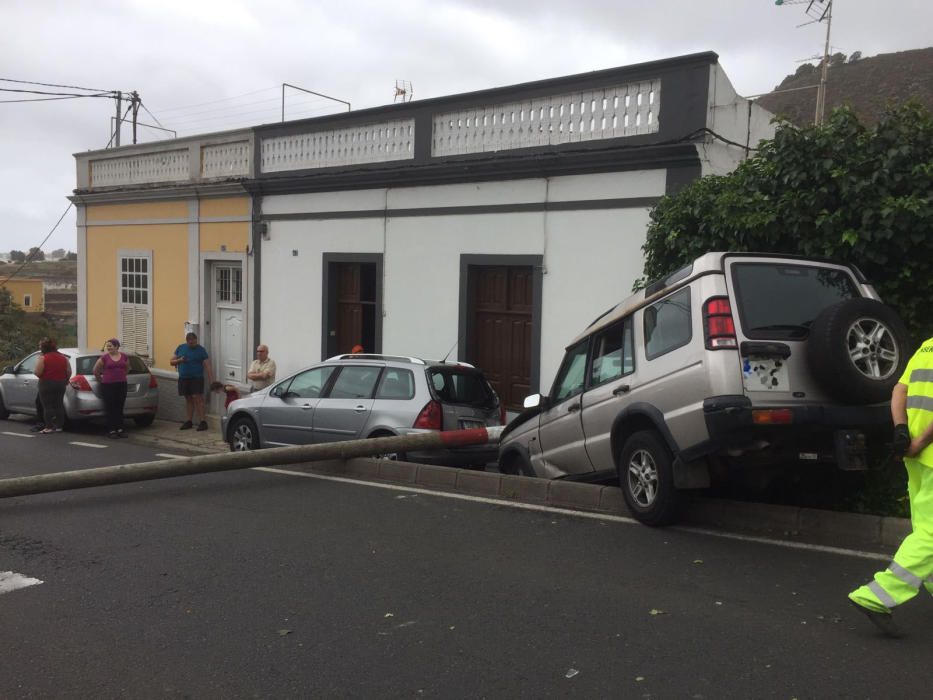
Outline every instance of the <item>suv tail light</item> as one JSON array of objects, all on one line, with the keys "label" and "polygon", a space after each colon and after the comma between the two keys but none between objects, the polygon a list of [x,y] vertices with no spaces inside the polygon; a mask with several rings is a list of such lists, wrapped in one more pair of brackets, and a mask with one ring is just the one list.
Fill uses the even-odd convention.
[{"label": "suv tail light", "polygon": [[70,379],[69,383],[71,387],[77,391],[91,392],[92,389],[87,379],[84,375],[76,375]]},{"label": "suv tail light", "polygon": [[737,348],[737,341],[735,327],[732,315],[731,307],[728,297],[712,297],[706,301],[703,308],[705,343],[706,349],[711,350]]},{"label": "suv tail light", "polygon": [[153,389],[158,388],[158,384],[155,376],[151,374],[150,373],[149,385],[148,383],[148,388]]},{"label": "suv tail light", "polygon": [[439,431],[442,430],[442,411],[441,404],[435,400],[430,400],[423,408],[417,417],[413,425],[414,428],[430,429]]}]

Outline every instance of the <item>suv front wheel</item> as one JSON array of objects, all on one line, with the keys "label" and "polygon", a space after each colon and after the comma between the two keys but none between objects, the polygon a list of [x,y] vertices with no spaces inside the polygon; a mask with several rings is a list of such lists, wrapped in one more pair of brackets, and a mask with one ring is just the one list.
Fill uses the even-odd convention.
[{"label": "suv front wheel", "polygon": [[630,436],[623,446],[618,464],[619,483],[628,507],[635,518],[646,525],[657,526],[669,524],[676,520],[682,507],[683,495],[674,486],[672,465],[673,456],[656,431],[646,430],[637,432]]}]

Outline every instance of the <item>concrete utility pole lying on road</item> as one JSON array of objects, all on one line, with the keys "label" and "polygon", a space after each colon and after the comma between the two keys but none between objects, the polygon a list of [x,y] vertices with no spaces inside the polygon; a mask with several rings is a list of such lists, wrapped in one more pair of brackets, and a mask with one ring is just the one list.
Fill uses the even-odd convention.
[{"label": "concrete utility pole lying on road", "polygon": [[498,441],[503,427],[490,427],[474,429],[356,440],[224,454],[181,458],[15,478],[0,480],[0,498],[4,498],[66,490],[233,470],[336,459],[348,459],[397,452],[438,449],[485,444]]}]

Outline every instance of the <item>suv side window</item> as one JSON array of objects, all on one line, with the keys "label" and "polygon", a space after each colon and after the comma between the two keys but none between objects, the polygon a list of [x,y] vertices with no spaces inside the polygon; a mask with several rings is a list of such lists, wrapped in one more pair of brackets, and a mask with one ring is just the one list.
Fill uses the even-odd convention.
[{"label": "suv side window", "polygon": [[566,354],[554,383],[552,391],[552,398],[554,403],[558,403],[583,391],[585,381],[587,360],[588,338],[569,349]]},{"label": "suv side window", "polygon": [[593,338],[592,362],[589,377],[588,386],[593,387],[619,378],[634,371],[634,363],[633,330],[631,317],[598,332]]},{"label": "suv side window", "polygon": [[16,374],[33,374],[38,360],[42,353],[37,352],[24,359],[16,369]]},{"label": "suv side window", "polygon": [[646,355],[647,359],[651,360],[689,343],[692,336],[690,288],[687,287],[672,294],[667,298],[644,309],[644,328]]}]

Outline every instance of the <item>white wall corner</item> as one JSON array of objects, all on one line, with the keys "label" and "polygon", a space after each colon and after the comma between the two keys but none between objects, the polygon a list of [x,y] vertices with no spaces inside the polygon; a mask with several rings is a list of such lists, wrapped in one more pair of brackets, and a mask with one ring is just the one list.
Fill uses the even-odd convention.
[{"label": "white wall corner", "polygon": [[200,323],[201,296],[200,271],[201,266],[200,255],[199,226],[199,200],[191,197],[188,201],[188,298],[187,321],[196,324]]},{"label": "white wall corner", "polygon": [[76,264],[77,278],[77,316],[76,321],[77,329],[77,346],[82,347],[87,347],[87,240],[86,207],[76,203],[77,260]]}]

